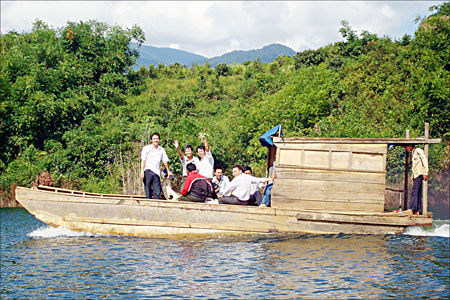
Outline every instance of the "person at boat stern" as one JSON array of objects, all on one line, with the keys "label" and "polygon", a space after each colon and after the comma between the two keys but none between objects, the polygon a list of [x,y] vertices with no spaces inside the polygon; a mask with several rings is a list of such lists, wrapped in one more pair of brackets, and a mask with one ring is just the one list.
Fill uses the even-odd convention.
[{"label": "person at boat stern", "polygon": [[151,144],[144,146],[141,152],[141,177],[143,180],[145,190],[146,198],[149,199],[151,198],[153,193],[153,199],[161,199],[160,165],[161,161],[166,168],[168,177],[173,176],[172,172],[170,171],[168,163],[169,161],[167,154],[163,147],[159,146],[160,137],[159,133],[153,133],[151,137]]},{"label": "person at boat stern", "polygon": [[195,163],[188,163],[186,167],[187,173],[188,174],[183,188],[181,192],[182,196],[177,200],[181,201],[204,202],[207,198],[211,198],[213,195],[213,187],[210,181],[206,177],[201,175],[197,173],[197,169]]},{"label": "person at boat stern", "polygon": [[428,161],[426,156],[423,150],[412,145],[403,146],[407,152],[412,152],[412,181],[413,187],[412,189],[411,200],[408,207],[407,213],[412,213],[418,215],[422,212],[422,184],[423,180],[428,181]]}]

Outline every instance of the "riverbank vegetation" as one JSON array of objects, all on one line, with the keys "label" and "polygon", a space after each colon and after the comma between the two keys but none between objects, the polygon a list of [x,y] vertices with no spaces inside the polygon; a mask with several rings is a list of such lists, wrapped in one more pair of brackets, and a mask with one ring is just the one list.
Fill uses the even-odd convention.
[{"label": "riverbank vegetation", "polygon": [[[36,21],[30,33],[11,32],[1,35],[0,116],[0,189],[3,203],[11,198],[11,188],[17,185],[28,186],[38,173],[45,169],[51,174],[55,186],[109,193],[143,193],[139,175],[139,152],[153,132],[159,132],[170,159],[171,171],[182,173],[172,141],[176,139],[182,144],[199,145],[198,132],[205,133],[211,145],[216,164],[225,168],[229,174],[232,164],[250,165],[258,176],[264,174],[267,150],[259,145],[258,137],[273,126],[282,123],[286,136],[339,137],[404,137],[406,128],[410,130],[411,137],[422,136],[425,122],[430,122],[430,137],[443,139],[443,144],[430,146],[431,168],[440,171],[441,180],[431,181],[437,191],[448,190],[446,175],[449,166],[450,112],[450,4],[446,3],[431,9],[431,15],[421,20],[415,35],[394,40],[365,31],[358,33],[344,20],[341,25],[342,41],[318,49],[299,52],[293,57],[280,57],[269,64],[257,60],[234,65],[220,64],[213,68],[208,64],[189,67],[178,64],[143,67],[137,72],[132,69],[139,51],[131,46],[131,42],[144,43],[144,34],[138,26],[126,29],[94,21],[74,23],[70,22],[63,28],[53,29],[41,21]],[[390,153],[389,180],[394,183],[402,180],[403,149],[394,149]]]}]

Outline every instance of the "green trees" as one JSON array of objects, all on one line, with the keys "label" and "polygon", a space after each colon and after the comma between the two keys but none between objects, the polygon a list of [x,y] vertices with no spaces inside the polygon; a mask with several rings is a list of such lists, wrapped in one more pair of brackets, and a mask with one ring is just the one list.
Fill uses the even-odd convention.
[{"label": "green trees", "polygon": [[[235,163],[250,165],[258,176],[264,176],[267,150],[259,145],[258,137],[276,124],[283,124],[287,136],[356,137],[402,137],[408,128],[413,136],[422,136],[424,122],[430,122],[431,137],[448,138],[450,125],[449,26],[448,3],[435,7],[431,16],[422,20],[414,38],[407,36],[398,41],[379,37],[366,31],[359,34],[343,21],[341,31],[344,41],[297,53],[294,57],[280,57],[268,64],[257,60],[234,65],[220,64],[213,68],[208,64],[188,68],[179,64],[144,67],[135,73],[131,68],[138,54],[136,49],[130,47],[130,40],[143,41],[143,32],[137,27],[124,29],[95,22],[68,23],[64,28],[53,30],[40,20],[36,22],[31,33],[9,33],[1,36],[0,113],[0,190],[5,196],[12,184],[28,185],[37,172],[47,168],[57,185],[101,192],[142,193],[138,171],[140,148],[147,143],[151,132],[159,131],[162,143],[171,159],[170,166],[176,174],[182,172],[172,141],[177,138],[182,146],[188,143],[197,146],[200,141],[197,136],[200,131],[207,134],[216,162],[227,170]],[[449,159],[444,144],[432,147],[432,168],[445,167]],[[397,161],[402,151],[394,151],[392,155]]]},{"label": "green trees", "polygon": [[436,7],[431,8],[438,11],[431,16],[423,19],[416,33],[416,37],[411,44],[411,56],[414,66],[411,72],[412,82],[415,88],[414,98],[412,103],[413,107],[413,112],[420,118],[414,122],[419,123],[421,119],[426,119],[431,125],[432,129],[439,135],[449,134],[450,128],[450,30],[450,3],[448,2]]},{"label": "green trees", "polygon": [[32,149],[44,151],[47,144],[52,141],[64,143],[63,137],[67,132],[79,126],[86,117],[115,105],[122,103],[123,97],[137,84],[132,80],[131,67],[138,57],[138,51],[129,47],[132,39],[142,44],[144,37],[142,30],[138,27],[123,29],[117,26],[112,27],[102,23],[94,21],[76,23],[70,22],[63,28],[53,29],[43,22],[38,20],[34,24],[31,32],[20,34],[16,32],[1,35],[1,73],[0,77],[1,99],[0,109],[2,117],[0,124],[0,171],[2,175],[2,187],[12,182],[24,184],[31,177],[23,175],[21,179],[8,177],[14,165],[10,165],[16,159],[20,160],[23,153],[34,153]]}]

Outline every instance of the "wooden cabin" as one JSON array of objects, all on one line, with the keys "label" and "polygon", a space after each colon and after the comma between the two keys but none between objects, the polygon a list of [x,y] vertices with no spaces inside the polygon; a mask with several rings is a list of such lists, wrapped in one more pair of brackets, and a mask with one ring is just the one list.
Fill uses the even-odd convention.
[{"label": "wooden cabin", "polygon": [[[352,138],[293,138],[273,137],[274,146],[269,151],[269,164],[275,160],[277,178],[272,189],[272,208],[278,208],[300,210],[329,211],[354,211],[379,213],[384,211],[386,183],[386,166],[388,145],[403,146],[409,144],[415,145],[420,144],[439,143],[441,141],[426,138],[404,139],[374,139]],[[424,213],[426,216],[426,191],[424,198]],[[406,185],[409,180],[405,178]],[[407,186],[403,192],[407,192]]]}]

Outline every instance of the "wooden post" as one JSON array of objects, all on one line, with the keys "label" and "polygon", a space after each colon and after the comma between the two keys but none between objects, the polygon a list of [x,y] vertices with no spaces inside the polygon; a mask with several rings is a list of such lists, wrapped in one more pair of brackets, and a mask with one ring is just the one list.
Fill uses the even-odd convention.
[{"label": "wooden post", "polygon": [[[423,216],[427,216],[427,203],[428,203],[427,199],[427,195],[428,181],[426,181],[424,180],[422,184],[422,212]],[[425,137],[426,143],[429,138],[429,123],[425,123]],[[427,142],[424,147],[424,153],[426,157],[427,161],[428,161],[429,144]]]},{"label": "wooden post", "polygon": [[[405,168],[404,187],[404,193],[403,206],[403,210],[407,210],[408,209],[407,205],[408,201],[408,185],[409,177],[408,179],[409,167],[409,151],[408,153],[405,149]],[[406,130],[406,138],[409,139],[409,130]]]}]

